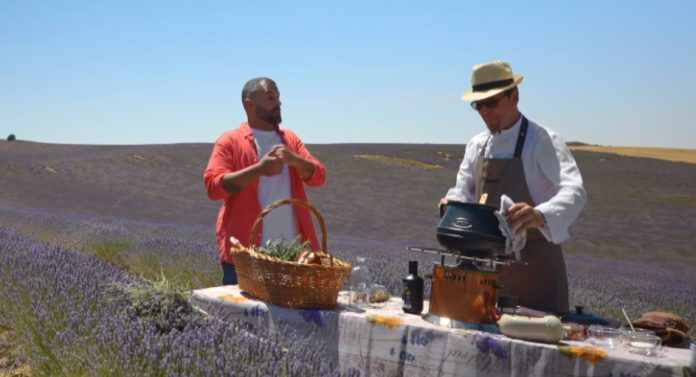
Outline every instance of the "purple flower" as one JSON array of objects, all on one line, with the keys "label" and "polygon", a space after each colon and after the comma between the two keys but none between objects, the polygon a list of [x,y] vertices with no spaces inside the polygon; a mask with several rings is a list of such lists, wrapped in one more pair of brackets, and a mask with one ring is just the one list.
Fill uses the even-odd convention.
[{"label": "purple flower", "polygon": [[318,326],[323,328],[326,324],[321,312],[317,310],[309,309],[305,309],[307,310],[302,310],[301,309],[300,314],[306,322],[310,323],[314,323]]},{"label": "purple flower", "polygon": [[508,359],[508,353],[507,351],[498,340],[492,337],[484,335],[483,336],[477,335],[475,338],[475,343],[480,352],[487,354],[490,352],[491,353],[498,358],[503,359]]}]

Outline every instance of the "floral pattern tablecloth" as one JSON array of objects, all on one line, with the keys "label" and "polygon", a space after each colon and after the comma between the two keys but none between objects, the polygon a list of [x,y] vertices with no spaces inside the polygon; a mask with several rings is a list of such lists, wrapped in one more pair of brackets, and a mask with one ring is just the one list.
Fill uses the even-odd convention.
[{"label": "floral pattern tablecloth", "polygon": [[348,306],[346,292],[340,292],[338,309],[321,311],[284,308],[256,300],[242,293],[237,286],[223,286],[192,291],[191,301],[200,310],[222,319],[232,321],[240,320],[250,327],[262,326],[272,331],[297,331],[310,335],[309,341],[326,350],[328,356],[333,358],[343,370],[356,369],[364,376],[590,376],[617,377],[668,376],[695,376],[693,349],[663,348],[659,357],[649,357],[632,354],[623,349],[606,349],[583,342],[563,342],[559,344],[548,344],[512,339],[500,334],[471,330],[454,329],[433,324],[416,315],[405,314],[401,309],[401,300],[397,298],[361,309]]}]

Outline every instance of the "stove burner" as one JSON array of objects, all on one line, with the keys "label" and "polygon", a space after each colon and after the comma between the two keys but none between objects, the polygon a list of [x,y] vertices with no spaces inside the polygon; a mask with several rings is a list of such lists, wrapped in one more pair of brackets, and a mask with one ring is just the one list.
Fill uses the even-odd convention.
[{"label": "stove burner", "polygon": [[[499,333],[496,321],[497,290],[499,286],[500,269],[504,266],[515,263],[514,259],[509,259],[502,257],[483,258],[463,255],[458,251],[447,250],[424,247],[407,247],[407,250],[437,255],[441,257],[440,263],[435,263],[433,268],[430,303],[427,313],[421,317],[432,323],[448,327],[477,330],[495,333]],[[445,257],[455,257],[456,265],[445,265]]]},{"label": "stove burner", "polygon": [[405,248],[410,251],[422,252],[424,253],[440,255],[441,259],[440,264],[444,266],[445,264],[445,257],[454,257],[458,263],[458,266],[464,268],[476,268],[483,271],[497,271],[499,267],[507,265],[514,262],[513,259],[500,256],[493,258],[481,258],[462,255],[456,251],[423,247],[409,247]]}]

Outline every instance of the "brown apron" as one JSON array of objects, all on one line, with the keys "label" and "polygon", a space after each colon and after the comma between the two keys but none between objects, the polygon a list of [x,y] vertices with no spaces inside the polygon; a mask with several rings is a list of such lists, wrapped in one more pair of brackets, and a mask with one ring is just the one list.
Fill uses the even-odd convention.
[{"label": "brown apron", "polygon": [[[519,305],[552,313],[563,313],[568,311],[568,292],[566,271],[564,259],[560,246],[547,241],[537,229],[527,230],[525,247],[521,252],[522,261],[528,264],[514,263],[503,268],[501,275],[501,283],[503,287],[499,292],[518,296]],[[479,196],[483,193],[489,194],[486,203],[499,208],[501,195],[506,194],[515,202],[525,202],[531,205],[536,205],[532,199],[527,186],[521,155],[528,128],[528,120],[523,117],[513,158],[484,158],[488,141],[483,146],[477,164],[476,192]]]}]

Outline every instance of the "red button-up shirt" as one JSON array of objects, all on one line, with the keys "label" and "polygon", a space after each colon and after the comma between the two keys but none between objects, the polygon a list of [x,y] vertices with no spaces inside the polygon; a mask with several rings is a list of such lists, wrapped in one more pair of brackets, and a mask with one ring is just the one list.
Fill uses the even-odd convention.
[{"label": "red button-up shirt", "polygon": [[[245,121],[236,129],[225,133],[216,141],[204,176],[204,180],[209,198],[213,200],[224,200],[217,219],[216,236],[219,248],[221,263],[234,263],[229,252],[231,246],[229,236],[237,238],[242,244],[248,247],[250,243],[250,233],[252,226],[262,210],[258,195],[259,184],[258,180],[236,193],[229,193],[222,186],[223,176],[227,173],[238,171],[257,162],[259,158],[252,129]],[[315,187],[323,185],[326,181],[326,170],[323,164],[311,154],[297,135],[288,129],[277,130],[283,142],[290,150],[314,164],[314,173],[305,181],[294,167],[289,166],[289,171],[293,198],[307,201],[303,183]],[[299,231],[303,241],[309,240],[313,250],[321,250],[316,235],[309,210],[295,206],[294,212],[298,220]],[[254,236],[253,245],[259,245],[263,229],[259,229]]]}]

